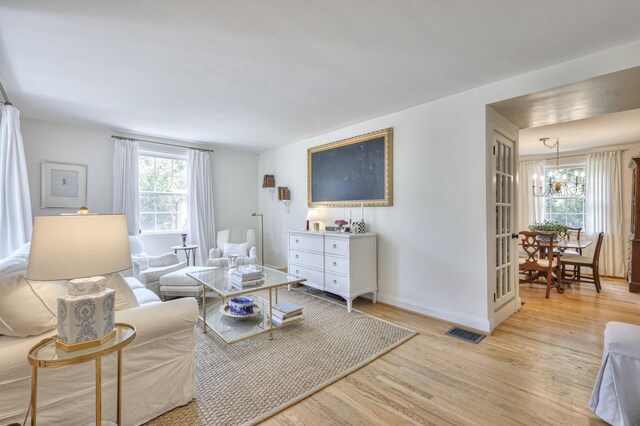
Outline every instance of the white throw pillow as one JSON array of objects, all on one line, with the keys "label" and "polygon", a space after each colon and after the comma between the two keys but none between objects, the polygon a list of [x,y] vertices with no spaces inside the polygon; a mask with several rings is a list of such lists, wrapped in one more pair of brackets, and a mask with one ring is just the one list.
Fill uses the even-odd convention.
[{"label": "white throw pillow", "polygon": [[237,244],[231,243],[224,243],[223,254],[226,258],[229,255],[247,256],[249,247],[248,248],[248,243]]},{"label": "white throw pillow", "polygon": [[138,307],[139,305],[138,301],[133,291],[123,277],[118,273],[114,273],[106,276],[106,286],[111,289],[115,290],[115,309],[116,311]]},{"label": "white throw pillow", "polygon": [[0,334],[10,336],[23,337],[40,334],[56,327],[57,301],[58,296],[67,295],[67,281],[27,281],[24,277],[26,273],[26,264],[24,269],[0,276]]},{"label": "white throw pillow", "polygon": [[143,254],[132,255],[132,261],[136,262],[139,266],[140,267],[140,271],[143,271],[149,268],[149,261],[146,253],[141,253]]}]

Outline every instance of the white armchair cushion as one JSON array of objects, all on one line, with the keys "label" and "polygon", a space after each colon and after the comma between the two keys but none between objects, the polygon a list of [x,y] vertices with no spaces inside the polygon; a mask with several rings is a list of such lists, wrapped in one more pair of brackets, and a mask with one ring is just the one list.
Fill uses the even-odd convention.
[{"label": "white armchair cushion", "polygon": [[179,259],[177,255],[173,253],[167,253],[157,256],[147,256],[149,264],[149,267],[160,267],[174,265],[180,263]]},{"label": "white armchair cushion", "polygon": [[107,276],[106,286],[111,289],[115,290],[115,309],[116,311],[138,307],[139,305],[138,301],[132,289],[122,276],[118,273],[114,273]]},{"label": "white armchair cushion", "polygon": [[223,253],[225,257],[230,255],[247,256],[249,248],[248,243],[242,243],[238,244],[234,243],[224,243]]},{"label": "white armchair cushion", "polygon": [[26,273],[26,264],[24,269],[4,275],[0,272],[0,334],[8,336],[25,337],[39,334],[55,328],[57,323],[57,298],[67,294],[68,281],[28,281],[24,278]]},{"label": "white armchair cushion", "polygon": [[143,271],[147,270],[150,266],[150,264],[149,259],[145,252],[141,254],[132,255],[132,261],[136,263],[140,272]]}]

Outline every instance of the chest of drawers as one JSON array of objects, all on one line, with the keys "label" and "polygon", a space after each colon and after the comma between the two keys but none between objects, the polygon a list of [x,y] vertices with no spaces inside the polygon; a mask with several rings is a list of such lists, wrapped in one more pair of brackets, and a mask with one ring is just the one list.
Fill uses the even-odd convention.
[{"label": "chest of drawers", "polygon": [[377,293],[377,258],[376,233],[354,234],[330,232],[288,231],[288,273],[308,279],[302,284],[321,290],[336,294],[346,299],[349,313],[351,309],[353,299],[364,294],[371,293],[375,304]]}]

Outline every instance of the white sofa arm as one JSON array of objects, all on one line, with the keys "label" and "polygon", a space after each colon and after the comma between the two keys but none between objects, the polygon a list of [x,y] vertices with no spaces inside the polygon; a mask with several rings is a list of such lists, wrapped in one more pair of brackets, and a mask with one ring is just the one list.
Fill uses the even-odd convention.
[{"label": "white sofa arm", "polygon": [[218,259],[222,257],[222,250],[218,248],[211,248],[209,252],[209,259]]},{"label": "white sofa arm", "polygon": [[228,259],[226,258],[217,258],[215,259],[208,259],[206,262],[206,266],[211,267],[216,267],[220,268],[225,267],[228,265]]},{"label": "white sofa arm", "polygon": [[137,331],[137,336],[130,346],[135,347],[137,342],[139,344],[154,338],[168,335],[177,332],[182,332],[186,330],[194,330],[199,315],[197,302],[195,298],[189,297],[176,299],[163,303],[159,302],[146,304],[138,307],[119,311],[116,312],[116,321],[129,323],[135,326]]},{"label": "white sofa arm", "polygon": [[158,267],[167,266],[179,263],[179,259],[177,255],[173,253],[167,253],[157,256],[148,256],[149,264],[150,267]]}]

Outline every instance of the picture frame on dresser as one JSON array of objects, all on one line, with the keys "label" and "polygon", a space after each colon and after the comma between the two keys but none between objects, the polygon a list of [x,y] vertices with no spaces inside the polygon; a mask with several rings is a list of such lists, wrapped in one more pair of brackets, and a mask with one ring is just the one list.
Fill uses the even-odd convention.
[{"label": "picture frame on dresser", "polygon": [[307,191],[309,207],[323,206],[328,207],[367,206],[393,206],[393,128],[388,128],[369,133],[333,142],[308,149]]}]

